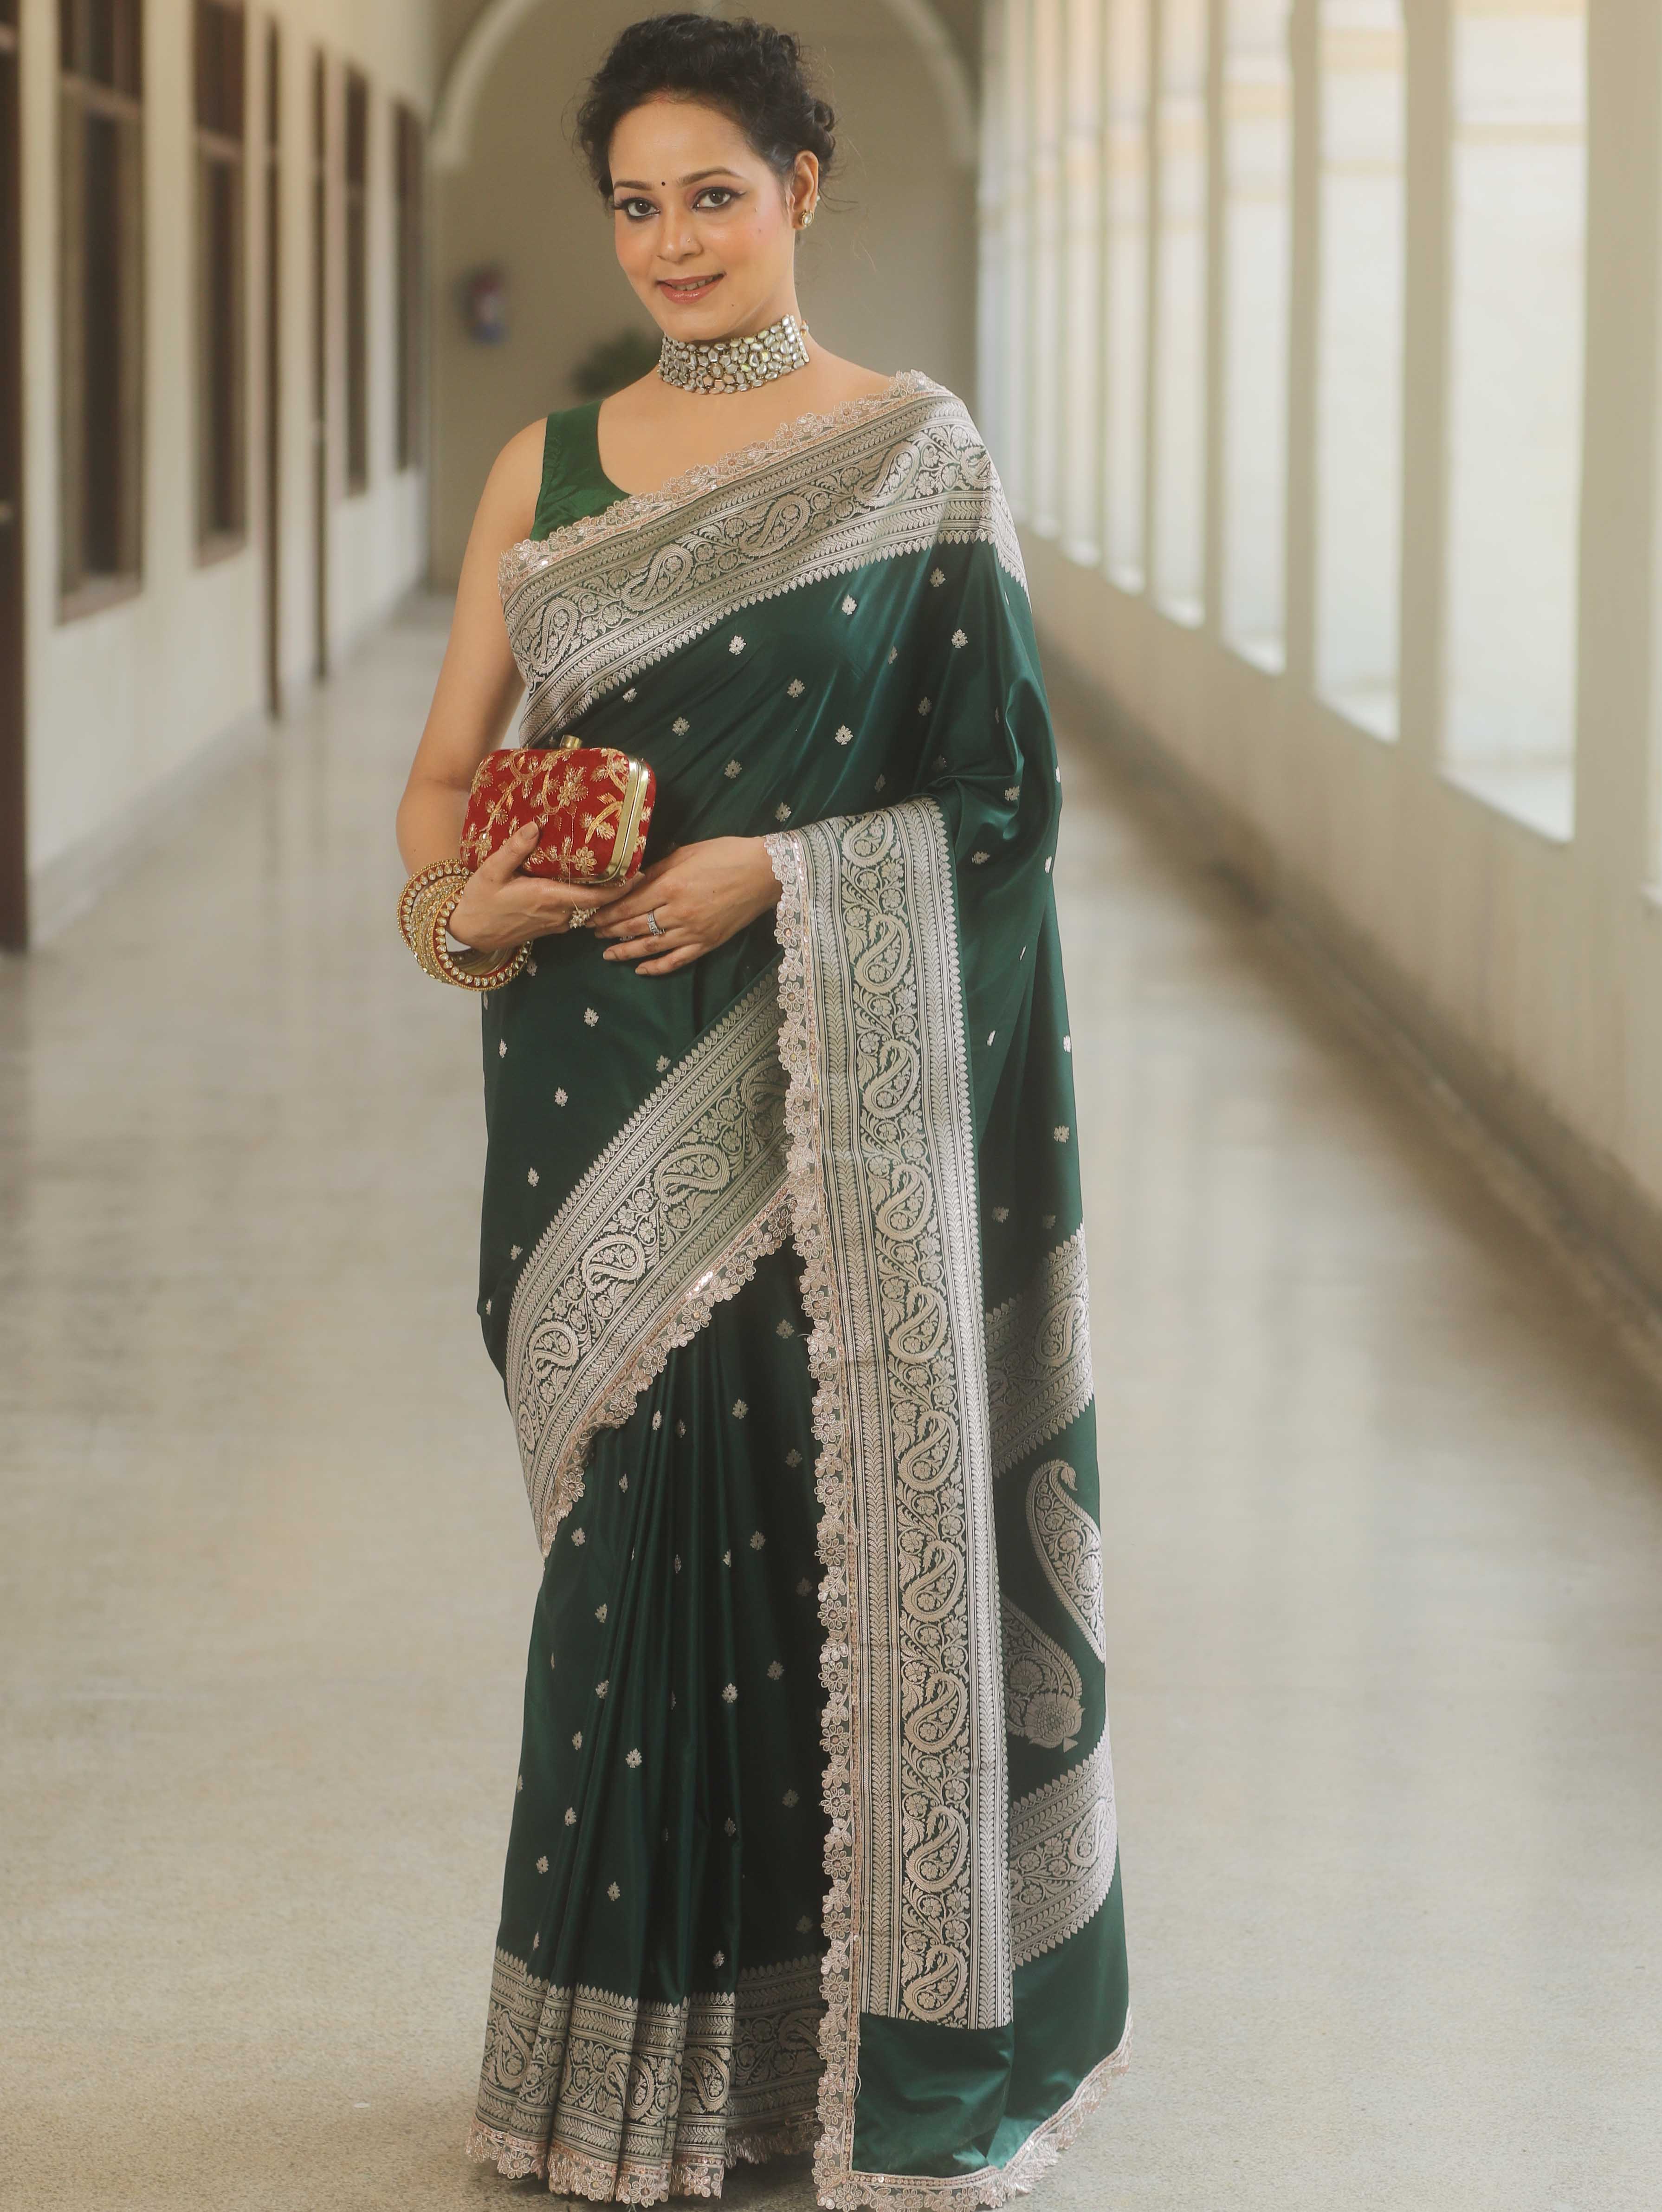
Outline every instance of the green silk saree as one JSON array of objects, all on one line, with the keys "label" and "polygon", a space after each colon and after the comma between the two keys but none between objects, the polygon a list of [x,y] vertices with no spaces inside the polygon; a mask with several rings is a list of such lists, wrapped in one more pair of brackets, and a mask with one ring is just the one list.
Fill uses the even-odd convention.
[{"label": "green silk saree", "polygon": [[734,2161],[812,2148],[822,2204],[913,2209],[994,2204],[1032,2185],[1125,2061],[1126,1968],[1105,1698],[1105,1630],[1077,1122],[1052,873],[1061,795],[1016,538],[989,455],[958,399],[912,372],[877,394],[512,549],[502,566],[506,619],[528,690],[522,741],[549,744],[569,730],[649,759],[659,778],[652,848],[723,835],[766,835],[781,890],[777,910],[671,976],[640,977],[584,932],[553,938],[482,1012],[488,1123],[480,1316],[513,1413],[545,1568],[528,1662],[524,1738],[472,2151],[599,2200],[714,2193]]}]

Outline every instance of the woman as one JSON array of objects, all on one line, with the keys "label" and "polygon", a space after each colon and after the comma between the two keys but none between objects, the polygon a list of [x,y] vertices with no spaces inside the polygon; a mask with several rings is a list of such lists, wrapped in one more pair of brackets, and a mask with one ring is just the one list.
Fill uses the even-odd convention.
[{"label": "woman", "polygon": [[1103,1686],[1104,1628],[1075,1110],[1052,881],[1059,783],[1013,527],[988,456],[960,401],[916,372],[883,378],[828,353],[801,328],[792,258],[833,159],[832,115],[804,82],[793,40],[759,25],[678,14],[630,27],[591,84],[579,127],[626,274],[664,334],[659,370],[600,404],[552,416],[506,446],[481,498],[442,672],[398,821],[410,870],[453,860],[470,779],[526,686],[523,743],[578,734],[650,761],[660,793],[642,877],[609,896],[522,876],[526,836],[469,879],[449,928],[487,966],[535,939],[531,962],[482,1000],[488,1133],[479,1313],[513,1408],[546,1571],[532,1630],[524,1730],[477,2118],[469,2146],[503,2171],[598,2200],[719,2193],[725,2166],[813,2145],[822,2203],[907,2207],[998,2203],[1047,2165],[1125,2058],[1126,1985]]}]

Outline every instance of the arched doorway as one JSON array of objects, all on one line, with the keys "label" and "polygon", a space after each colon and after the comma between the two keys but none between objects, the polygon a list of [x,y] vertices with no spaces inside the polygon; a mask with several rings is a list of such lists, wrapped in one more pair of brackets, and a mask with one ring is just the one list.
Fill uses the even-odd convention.
[{"label": "arched doorway", "polygon": [[[432,139],[434,250],[433,574],[440,584],[454,579],[480,486],[500,446],[527,421],[572,401],[571,368],[593,344],[647,322],[615,268],[609,227],[567,143],[570,101],[616,32],[640,14],[639,0],[603,0],[578,12],[537,0],[489,0],[455,53],[436,107]],[[876,368],[919,367],[973,398],[975,255],[975,125],[969,65],[930,0],[849,0],[829,29],[810,21],[802,29],[839,115],[840,170],[824,220],[804,246],[800,283],[805,312],[826,343]],[[497,345],[469,337],[458,304],[458,286],[480,266],[500,267],[506,280],[506,337]]]}]

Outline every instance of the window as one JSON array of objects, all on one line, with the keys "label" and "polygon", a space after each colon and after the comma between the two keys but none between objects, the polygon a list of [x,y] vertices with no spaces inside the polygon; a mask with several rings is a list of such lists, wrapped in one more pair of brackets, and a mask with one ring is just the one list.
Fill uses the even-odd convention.
[{"label": "window", "polygon": [[1004,209],[1002,369],[1003,386],[1000,415],[1005,434],[999,466],[1014,516],[1024,521],[1028,513],[1028,391],[1029,207],[1030,120],[1028,113],[1028,0],[1005,0],[1002,136]]},{"label": "window", "polygon": [[1031,30],[1033,279],[1028,321],[1029,368],[1030,504],[1032,528],[1046,537],[1058,534],[1059,445],[1058,417],[1063,329],[1061,288],[1061,213],[1062,0],[1029,0]]},{"label": "window", "polygon": [[21,179],[18,86],[19,64],[16,0],[0,0],[0,945],[21,951],[28,940],[23,661],[21,304]]},{"label": "window", "polygon": [[1059,507],[1065,550],[1077,562],[1094,567],[1100,562],[1099,524],[1101,318],[1099,300],[1101,266],[1101,104],[1102,81],[1100,47],[1103,9],[1101,0],[1067,0],[1065,29],[1065,128],[1062,167],[1063,223],[1065,241],[1064,395],[1060,416],[1066,446]]},{"label": "window", "polygon": [[1005,297],[1009,253],[1005,229],[1005,206],[1010,190],[1004,130],[1008,63],[1006,46],[1010,0],[988,0],[983,24],[983,97],[980,104],[980,145],[977,172],[978,266],[976,303],[976,412],[983,434],[1009,483],[1002,462],[1007,445],[1004,409],[1005,364]]},{"label": "window", "polygon": [[397,318],[396,463],[400,471],[417,464],[422,457],[422,441],[423,162],[422,127],[416,113],[400,103],[395,110],[394,171],[397,270]]},{"label": "window", "polygon": [[1550,835],[1568,837],[1573,825],[1584,331],[1586,83],[1585,0],[1524,0],[1513,6],[1459,0],[1454,20],[1446,763],[1461,782]]},{"label": "window", "polygon": [[264,44],[263,138],[260,157],[263,169],[264,291],[262,322],[264,383],[263,468],[264,477],[264,644],[267,708],[274,717],[282,712],[282,591],[283,443],[282,311],[283,292],[282,144],[282,55],[280,26],[274,17],[267,21]]},{"label": "window", "polygon": [[241,542],[246,520],[244,204],[245,17],[239,0],[196,0],[195,108],[197,174],[197,532],[199,548],[208,553]]},{"label": "window", "polygon": [[1292,80],[1289,41],[1290,0],[1228,0],[1225,63],[1226,260],[1222,619],[1225,640],[1245,657],[1270,672],[1284,666],[1284,543],[1291,242]]},{"label": "window", "polygon": [[1143,589],[1148,377],[1149,21],[1148,0],[1108,0],[1104,51],[1105,73],[1103,337],[1103,526],[1105,567],[1111,580],[1129,592]]},{"label": "window", "polygon": [[1318,325],[1317,681],[1323,696],[1357,725],[1386,739],[1398,735],[1405,199],[1405,37],[1399,0],[1323,0],[1320,24],[1320,236]]},{"label": "window", "polygon": [[311,387],[312,479],[312,610],[314,638],[313,672],[320,679],[330,674],[329,582],[329,514],[331,494],[330,353],[330,130],[329,67],[324,52],[313,53],[312,70],[310,195]]},{"label": "window", "polygon": [[367,175],[368,89],[365,79],[350,70],[346,77],[345,159],[346,471],[349,490],[361,491],[368,482],[367,361]]},{"label": "window", "polygon": [[1154,407],[1155,596],[1163,612],[1196,627],[1204,618],[1207,307],[1207,136],[1208,0],[1163,0],[1156,125],[1158,197],[1155,404]]},{"label": "window", "polygon": [[139,0],[59,0],[61,112],[60,123],[60,590],[64,614],[78,613],[136,586],[140,573],[143,396],[142,11]]}]

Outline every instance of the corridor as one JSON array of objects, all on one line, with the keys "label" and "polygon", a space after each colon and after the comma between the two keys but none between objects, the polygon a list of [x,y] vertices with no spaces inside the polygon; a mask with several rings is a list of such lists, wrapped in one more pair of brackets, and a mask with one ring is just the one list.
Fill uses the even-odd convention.
[{"label": "corridor", "polygon": [[[0,2206],[106,2212],[436,2212],[536,2194],[464,2163],[516,1758],[524,1645],[538,1571],[508,1422],[470,1314],[482,1128],[475,1012],[421,976],[396,937],[391,810],[437,665],[442,619],[431,602],[401,615],[80,922],[0,975],[5,1456],[0,1545],[8,1972],[0,1979]],[[1059,873],[1084,1135],[1109,1586],[1109,1665],[1137,2027],[1132,2069],[1033,2202],[1062,2212],[1641,2212],[1662,2169],[1657,1807],[1662,1790],[1662,1427],[1654,1398],[1526,1235],[1222,882],[1195,864],[1077,726]],[[813,2195],[804,2163],[732,2177],[730,2202],[806,2209]]]}]

